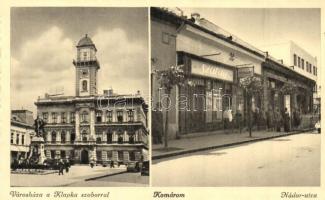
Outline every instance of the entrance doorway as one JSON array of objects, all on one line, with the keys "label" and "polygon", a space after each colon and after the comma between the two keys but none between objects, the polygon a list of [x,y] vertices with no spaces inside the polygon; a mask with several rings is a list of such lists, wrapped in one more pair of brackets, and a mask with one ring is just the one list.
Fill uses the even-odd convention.
[{"label": "entrance doorway", "polygon": [[81,164],[88,164],[89,162],[89,155],[87,150],[82,150],[81,153]]}]

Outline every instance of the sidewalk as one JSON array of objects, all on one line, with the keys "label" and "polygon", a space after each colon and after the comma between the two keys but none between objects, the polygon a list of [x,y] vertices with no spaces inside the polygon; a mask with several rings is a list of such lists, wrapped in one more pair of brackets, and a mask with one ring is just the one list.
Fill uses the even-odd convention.
[{"label": "sidewalk", "polygon": [[252,137],[249,137],[249,133],[247,131],[240,134],[238,132],[226,134],[220,131],[216,132],[202,133],[197,133],[201,136],[171,140],[168,141],[168,147],[169,148],[165,149],[163,144],[156,144],[152,145],[152,160],[170,157],[199,151],[225,147],[242,144],[250,142],[255,142],[263,140],[286,136],[300,133],[312,130],[313,129],[303,129],[303,130],[288,132],[290,133],[280,132],[254,131],[252,133]]},{"label": "sidewalk", "polygon": [[85,165],[81,166],[77,165],[73,165],[70,169],[68,174],[64,172],[64,175],[59,176],[58,173],[44,175],[26,174],[11,174],[11,186],[40,187],[45,187],[56,186],[58,187],[71,185],[71,184],[90,179],[90,180],[95,178],[108,176],[121,173],[126,172],[126,168],[124,167],[117,168],[113,168],[98,166],[93,167],[95,168],[91,168]]}]

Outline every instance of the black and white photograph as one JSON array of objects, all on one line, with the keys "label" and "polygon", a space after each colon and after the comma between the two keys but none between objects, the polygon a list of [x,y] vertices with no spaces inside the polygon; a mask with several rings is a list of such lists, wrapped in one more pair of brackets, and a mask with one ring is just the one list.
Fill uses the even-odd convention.
[{"label": "black and white photograph", "polygon": [[10,143],[10,186],[17,187],[128,187],[149,186],[149,164],[150,160],[148,114],[149,79],[148,36],[148,8],[86,7],[11,7],[11,57],[11,73],[10,90],[11,94]]},{"label": "black and white photograph", "polygon": [[317,8],[221,8],[173,7],[150,7],[151,73],[152,115],[151,119],[152,133],[152,186],[167,187],[196,187],[226,187],[305,186],[320,186],[321,172],[321,120],[320,116],[321,104],[320,62],[321,54],[321,10]]}]

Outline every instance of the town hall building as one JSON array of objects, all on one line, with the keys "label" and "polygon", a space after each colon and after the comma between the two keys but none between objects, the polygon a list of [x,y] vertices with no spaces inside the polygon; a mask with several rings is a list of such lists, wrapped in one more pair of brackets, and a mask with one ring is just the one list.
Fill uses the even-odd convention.
[{"label": "town hall building", "polygon": [[46,94],[44,98],[40,98],[34,103],[37,107],[37,115],[44,120],[46,124],[44,129],[45,153],[47,158],[55,159],[66,158],[71,160],[76,163],[85,163],[93,162],[106,164],[111,161],[118,163],[126,163],[134,161],[148,160],[148,152],[147,105],[140,93],[127,95],[120,95],[113,93],[112,89],[104,91],[104,94],[98,94],[98,74],[100,69],[100,65],[96,57],[97,49],[89,36],[85,35],[77,44],[77,56],[73,63],[75,67],[75,96],[58,96]]}]

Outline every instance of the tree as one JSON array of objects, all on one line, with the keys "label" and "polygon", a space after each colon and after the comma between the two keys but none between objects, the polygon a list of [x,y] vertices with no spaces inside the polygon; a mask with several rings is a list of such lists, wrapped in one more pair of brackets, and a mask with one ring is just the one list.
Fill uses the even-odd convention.
[{"label": "tree", "polygon": [[165,114],[166,114],[165,120],[164,133],[164,145],[166,149],[168,146],[168,120],[169,102],[171,91],[175,86],[182,86],[184,85],[186,80],[185,75],[183,68],[183,65],[180,65],[176,67],[172,66],[165,70],[155,70],[154,73],[157,77],[158,80],[160,84],[160,87],[165,89],[165,94],[167,95],[166,108]]},{"label": "tree", "polygon": [[252,121],[251,117],[252,113],[252,97],[255,95],[261,95],[263,91],[263,88],[261,79],[257,77],[253,76],[248,76],[250,77],[241,78],[240,81],[240,87],[244,89],[246,94],[246,100],[248,103],[248,113],[249,131],[249,136],[252,137]]}]

